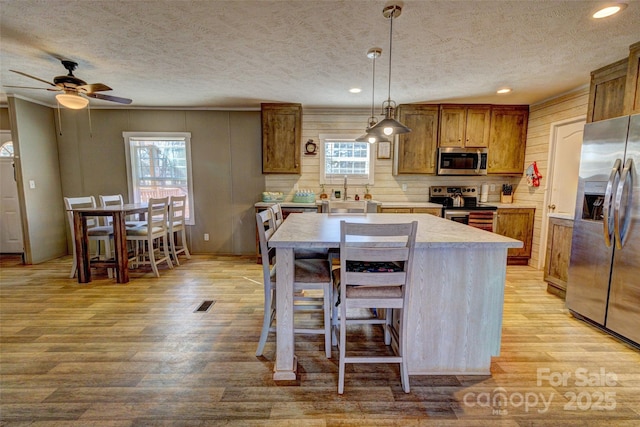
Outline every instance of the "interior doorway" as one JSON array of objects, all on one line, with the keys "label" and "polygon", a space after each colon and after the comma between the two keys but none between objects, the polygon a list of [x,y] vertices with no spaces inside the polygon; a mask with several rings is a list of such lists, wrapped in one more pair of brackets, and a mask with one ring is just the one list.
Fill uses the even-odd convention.
[{"label": "interior doorway", "polygon": [[575,208],[584,126],[586,122],[585,115],[574,118],[552,123],[550,132],[547,187],[545,189],[545,194],[541,235],[541,242],[539,250],[539,269],[544,267],[547,240],[548,220],[550,213],[558,214],[569,219],[573,219]]},{"label": "interior doorway", "polygon": [[7,253],[22,254],[24,250],[20,209],[18,199],[18,190],[15,178],[15,172],[13,152],[13,145],[11,139],[11,133],[8,131],[0,131],[0,253]]}]

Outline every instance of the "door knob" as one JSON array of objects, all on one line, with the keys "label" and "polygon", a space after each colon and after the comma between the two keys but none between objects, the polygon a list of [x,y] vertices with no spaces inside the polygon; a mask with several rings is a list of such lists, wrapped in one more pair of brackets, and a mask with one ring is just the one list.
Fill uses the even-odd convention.
[{"label": "door knob", "polygon": [[547,206],[549,207],[548,208],[551,210],[555,210],[556,206],[555,204],[551,204]]}]

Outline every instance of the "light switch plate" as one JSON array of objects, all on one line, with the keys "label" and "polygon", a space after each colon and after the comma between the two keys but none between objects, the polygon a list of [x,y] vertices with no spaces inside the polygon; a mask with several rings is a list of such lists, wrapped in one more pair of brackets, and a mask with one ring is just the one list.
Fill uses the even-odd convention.
[{"label": "light switch plate", "polygon": [[35,189],[36,187],[36,185],[35,180],[29,180],[29,188],[31,189]]}]

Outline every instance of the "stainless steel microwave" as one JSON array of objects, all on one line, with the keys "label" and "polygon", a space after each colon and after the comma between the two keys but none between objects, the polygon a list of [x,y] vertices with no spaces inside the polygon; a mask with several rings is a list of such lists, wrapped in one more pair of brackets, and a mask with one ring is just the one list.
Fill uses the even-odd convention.
[{"label": "stainless steel microwave", "polygon": [[485,148],[439,148],[438,151],[437,175],[487,175],[487,158],[488,150]]}]

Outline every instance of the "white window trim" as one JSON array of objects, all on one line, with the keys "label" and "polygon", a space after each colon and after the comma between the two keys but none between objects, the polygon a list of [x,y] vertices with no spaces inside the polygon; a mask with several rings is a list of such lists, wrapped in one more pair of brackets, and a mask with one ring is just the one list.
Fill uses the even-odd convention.
[{"label": "white window trim", "polygon": [[[189,195],[188,201],[190,217],[185,221],[187,225],[195,225],[195,217],[193,189],[192,168],[190,140],[191,136],[191,132],[123,132],[123,136],[125,148],[126,161],[127,179],[128,184],[129,198],[135,197],[133,186],[131,163],[131,150],[130,139],[147,140],[166,140],[185,139],[187,168],[188,188]],[[132,202],[138,202],[138,199]]]},{"label": "white window trim", "polygon": [[[344,184],[344,177],[327,178],[325,175],[325,142],[340,141],[355,141],[361,135],[355,134],[320,134],[319,137],[320,142],[319,171],[319,183],[322,185],[330,185],[339,186]],[[358,185],[362,186],[374,184],[375,168],[375,147],[373,144],[369,144],[369,178],[353,177],[349,177],[348,180],[349,185]]]}]

